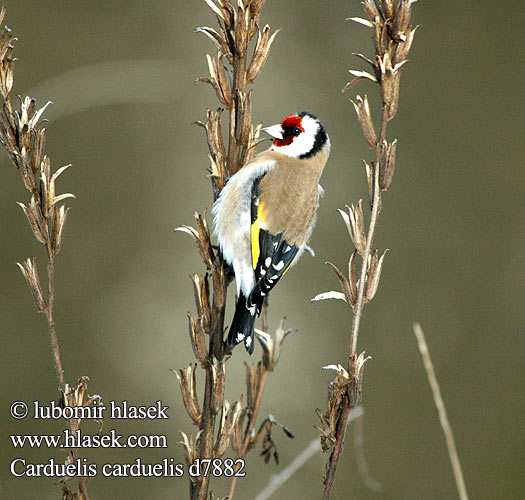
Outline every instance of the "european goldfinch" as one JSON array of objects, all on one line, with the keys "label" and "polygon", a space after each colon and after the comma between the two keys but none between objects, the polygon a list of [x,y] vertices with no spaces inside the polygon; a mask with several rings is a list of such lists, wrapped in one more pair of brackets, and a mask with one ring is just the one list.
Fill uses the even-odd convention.
[{"label": "european goldfinch", "polygon": [[322,192],[319,181],[330,152],[330,140],[323,126],[317,118],[308,112],[287,115],[281,123],[261,129],[274,138],[272,146],[268,150],[261,152],[229,179],[213,207],[214,231],[224,258],[234,271],[237,288],[237,304],[227,341],[229,345],[234,346],[244,341],[247,351],[251,354],[254,348],[254,324],[256,316],[260,314],[265,297],[304,250],[313,229],[320,196]]}]

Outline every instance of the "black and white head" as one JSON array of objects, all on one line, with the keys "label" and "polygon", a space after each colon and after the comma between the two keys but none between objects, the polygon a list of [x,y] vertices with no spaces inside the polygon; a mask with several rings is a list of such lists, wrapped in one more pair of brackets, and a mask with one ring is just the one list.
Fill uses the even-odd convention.
[{"label": "black and white head", "polygon": [[279,124],[261,129],[273,137],[274,137],[273,143],[270,149],[292,157],[303,159],[313,157],[322,151],[329,152],[330,146],[330,140],[323,126],[317,117],[304,111],[299,113],[286,116]]}]

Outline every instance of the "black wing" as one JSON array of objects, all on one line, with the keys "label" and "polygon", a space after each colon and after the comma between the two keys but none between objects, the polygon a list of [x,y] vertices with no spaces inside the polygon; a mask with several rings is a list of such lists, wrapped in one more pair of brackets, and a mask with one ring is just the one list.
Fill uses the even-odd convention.
[{"label": "black wing", "polygon": [[282,234],[274,235],[266,231],[261,229],[259,233],[259,240],[260,252],[258,261],[255,270],[256,284],[247,301],[249,306],[256,305],[257,314],[260,314],[264,298],[277,283],[288,269],[300,249],[295,245],[290,245],[286,240],[282,240]]}]

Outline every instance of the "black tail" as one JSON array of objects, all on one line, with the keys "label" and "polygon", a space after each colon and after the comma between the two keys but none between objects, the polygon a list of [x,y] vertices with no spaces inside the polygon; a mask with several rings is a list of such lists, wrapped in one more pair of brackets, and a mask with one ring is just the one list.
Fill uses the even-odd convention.
[{"label": "black tail", "polygon": [[246,299],[242,293],[241,293],[237,301],[235,313],[230,327],[227,341],[228,345],[235,346],[244,341],[245,346],[247,351],[252,355],[254,348],[254,326],[256,310],[253,306],[251,310],[247,308]]}]

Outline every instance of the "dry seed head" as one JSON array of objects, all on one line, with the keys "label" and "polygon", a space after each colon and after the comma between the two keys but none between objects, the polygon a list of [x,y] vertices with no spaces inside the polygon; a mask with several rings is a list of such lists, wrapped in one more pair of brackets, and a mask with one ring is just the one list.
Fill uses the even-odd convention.
[{"label": "dry seed head", "polygon": [[183,232],[190,235],[194,240],[201,256],[208,269],[212,269],[215,257],[211,243],[208,226],[204,218],[199,214],[195,212],[194,216],[196,220],[198,229],[185,225],[174,228],[174,231]]},{"label": "dry seed head", "polygon": [[33,193],[37,193],[36,179],[31,164],[27,162],[23,155],[18,152],[19,151],[14,150],[12,154],[12,158],[14,158],[15,165],[19,168],[26,189]]},{"label": "dry seed head", "polygon": [[325,366],[321,369],[326,370],[333,370],[337,372],[338,374],[337,376],[341,385],[347,382],[350,378],[348,371],[339,364],[332,364],[330,365]]},{"label": "dry seed head", "polygon": [[211,28],[207,27],[199,27],[194,31],[197,33],[202,33],[212,40],[212,41],[221,52],[226,56],[230,63],[233,62],[233,57],[227,44],[224,38],[215,30]]},{"label": "dry seed head", "polygon": [[210,153],[211,173],[214,185],[215,197],[217,196],[219,191],[223,188],[227,178],[229,175],[225,163],[226,154],[221,131],[220,117],[223,110],[218,108],[217,112],[207,110],[207,119],[206,124],[199,121],[194,123],[205,129]]},{"label": "dry seed head", "polygon": [[36,258],[31,259],[27,258],[23,263],[17,263],[27,283],[32,295],[34,301],[37,307],[38,312],[43,312],[46,310],[47,306],[43,293],[39,278],[36,262]]},{"label": "dry seed head", "polygon": [[338,279],[344,294],[347,303],[352,306],[355,302],[355,299],[352,294],[352,290],[350,284],[348,280],[338,268],[333,264],[329,262],[325,262],[332,270]]},{"label": "dry seed head", "polygon": [[407,37],[407,33],[410,29],[409,25],[410,21],[412,5],[416,1],[412,0],[401,0],[398,7],[396,14],[394,18],[391,30],[393,39],[397,41],[405,41]]},{"label": "dry seed head", "polygon": [[230,109],[232,105],[232,97],[229,80],[226,74],[222,60],[223,54],[219,51],[216,59],[210,55],[206,54],[210,78],[199,78],[198,81],[209,83],[213,87],[220,102],[228,109]]},{"label": "dry seed head", "polygon": [[354,365],[353,371],[357,377],[358,387],[359,394],[361,392],[364,370],[365,363],[373,357],[367,356],[365,352],[360,353],[354,363],[353,359],[349,363]]},{"label": "dry seed head", "polygon": [[183,403],[188,414],[195,425],[199,426],[200,424],[202,413],[200,408],[196,391],[196,376],[195,374],[196,364],[190,364],[187,368],[178,370],[170,370],[176,375],[181,391]]},{"label": "dry seed head", "polygon": [[364,218],[362,208],[362,200],[360,200],[357,205],[346,206],[348,213],[342,210],[338,209],[346,225],[353,243],[360,255],[363,255],[366,244],[366,239],[364,231]]},{"label": "dry seed head", "polygon": [[264,365],[266,369],[271,369],[274,347],[274,342],[272,337],[267,333],[259,329],[255,329],[255,336],[259,341],[262,347],[263,352],[262,359]]},{"label": "dry seed head", "polygon": [[[183,439],[184,440],[178,443],[182,444],[184,449],[185,460],[188,467],[192,465],[195,461],[198,456],[199,443],[201,435],[204,432],[201,430],[197,434],[194,442],[193,435],[188,436],[183,432],[179,431]],[[193,482],[197,481],[198,478],[190,475],[190,480]]]},{"label": "dry seed head", "polygon": [[386,148],[386,154],[383,147],[383,150],[384,155],[382,155],[381,162],[380,176],[379,180],[380,184],[380,188],[383,190],[387,190],[391,184],[394,172],[397,146],[397,138],[391,144],[390,142]]},{"label": "dry seed head", "polygon": [[272,44],[277,34],[280,30],[276,30],[270,37],[270,27],[267,23],[262,32],[258,31],[258,37],[253,56],[248,69],[246,79],[247,77],[247,83],[253,83],[266,62]]},{"label": "dry seed head", "polygon": [[211,314],[209,298],[209,289],[207,275],[204,277],[194,273],[191,277],[194,287],[194,292],[197,310],[198,312],[199,329],[204,332],[209,333],[209,331],[211,320]]},{"label": "dry seed head", "polygon": [[230,442],[232,434],[238,418],[241,412],[241,405],[239,401],[234,402],[232,406],[228,401],[224,401],[221,414],[221,419],[216,443],[214,449],[215,458],[220,458],[226,451]]},{"label": "dry seed head", "polygon": [[368,302],[373,299],[377,291],[381,274],[383,262],[385,256],[388,250],[385,251],[379,259],[378,256],[378,251],[374,249],[374,253],[372,254],[368,264],[367,277],[367,287],[365,296],[365,300]]},{"label": "dry seed head", "polygon": [[31,153],[31,164],[35,172],[39,171],[42,167],[42,163],[45,157],[46,134],[46,130],[47,129],[43,128],[35,133],[35,138],[33,146]]},{"label": "dry seed head", "polygon": [[256,366],[251,366],[245,363],[246,373],[246,385],[247,403],[247,407],[250,413],[254,412],[255,407],[256,397],[260,387],[263,371],[263,362],[258,362]]},{"label": "dry seed head", "polygon": [[[81,407],[90,405],[95,398],[100,400],[100,396],[94,396],[90,399],[89,395],[86,401],[85,396],[87,392],[87,385],[90,377],[83,376],[77,379],[76,386],[65,385],[62,395],[63,402],[65,406],[76,407]],[[81,421],[80,417],[77,419],[69,419],[70,431],[74,433],[79,428]]]},{"label": "dry seed head", "polygon": [[68,193],[56,196],[55,181],[64,171],[68,169],[71,165],[67,165],[59,169],[52,175],[50,175],[50,163],[48,157],[46,156],[46,161],[43,162],[43,167],[41,173],[41,189],[43,197],[43,213],[45,217],[49,217],[52,207],[61,201],[68,198],[76,198],[72,193]]},{"label": "dry seed head", "polygon": [[393,70],[389,51],[382,56],[376,55],[376,62],[381,74],[381,83],[382,99],[384,104],[386,105],[390,104],[392,89]]},{"label": "dry seed head", "polygon": [[213,379],[214,388],[215,388],[214,398],[212,402],[212,407],[213,411],[218,412],[222,405],[224,398],[226,370],[226,365],[224,361],[219,361],[215,358],[213,358],[213,362],[211,364],[211,368]]},{"label": "dry seed head", "polygon": [[206,344],[203,330],[200,326],[199,320],[195,321],[190,312],[188,312],[189,327],[189,331],[190,339],[193,351],[196,358],[201,364],[205,363],[207,359],[207,355]]},{"label": "dry seed head", "polygon": [[415,28],[409,31],[406,37],[406,41],[399,43],[397,47],[395,55],[393,61],[396,65],[406,59],[410,50],[414,39],[415,33],[419,26],[416,26]]},{"label": "dry seed head", "polygon": [[233,427],[231,439],[231,443],[234,454],[235,457],[242,456],[244,444],[244,423],[245,417],[247,413],[245,408],[241,407],[240,411]]},{"label": "dry seed head", "polygon": [[348,272],[350,288],[350,296],[352,301],[350,305],[353,307],[355,306],[357,298],[357,277],[356,270],[355,259],[357,252],[357,250],[352,253],[350,257],[348,265]]},{"label": "dry seed head", "polygon": [[261,123],[255,127],[251,126],[250,133],[248,138],[248,142],[246,150],[246,163],[255,157],[256,153],[257,153],[256,148],[262,127]]},{"label": "dry seed head", "polygon": [[255,328],[256,335],[263,349],[263,364],[268,371],[273,371],[277,365],[281,354],[285,338],[291,333],[298,331],[295,329],[284,329],[284,324],[285,318],[281,318],[279,325],[275,332],[275,339],[267,333]]},{"label": "dry seed head", "polygon": [[374,149],[377,147],[377,137],[371,114],[368,99],[365,94],[364,100],[360,95],[356,95],[356,102],[351,101],[354,106],[357,115],[363,131],[366,140],[370,147]]},{"label": "dry seed head", "polygon": [[373,194],[373,181],[374,183],[373,174],[373,167],[371,166],[363,159],[362,161],[365,167],[365,173],[366,171],[368,190],[370,206],[372,204]]},{"label": "dry seed head", "polygon": [[387,119],[391,120],[396,116],[399,102],[399,95],[400,81],[401,73],[397,72],[398,73],[394,73],[392,80],[390,93],[390,100],[388,104],[388,112]]},{"label": "dry seed head", "polygon": [[28,96],[27,96],[22,100],[20,102],[20,112],[16,112],[18,124],[17,123],[19,134],[19,147],[21,151],[24,147],[29,150],[31,147],[31,134],[42,126],[41,118],[47,107],[53,102],[49,101],[39,110],[36,109],[36,101]]},{"label": "dry seed head", "polygon": [[383,14],[386,19],[392,19],[394,15],[394,6],[392,0],[382,0],[381,2],[381,6]]},{"label": "dry seed head", "polygon": [[52,250],[56,256],[60,251],[62,246],[65,224],[68,212],[70,208],[62,205],[61,207],[53,206],[52,211],[52,218],[51,222],[52,234]]},{"label": "dry seed head", "polygon": [[17,203],[22,209],[28,220],[34,235],[37,240],[45,245],[47,242],[47,228],[43,220],[42,216],[40,212],[40,207],[35,204],[34,199],[34,195],[32,201],[29,207],[22,203],[17,201]]},{"label": "dry seed head", "polygon": [[12,115],[9,110],[8,106],[4,103],[1,109],[0,122],[0,141],[9,155],[12,162],[16,165],[17,163],[16,157],[14,153],[17,149],[17,138],[15,132],[16,125]]},{"label": "dry seed head", "polygon": [[13,45],[17,39],[12,36],[9,29],[5,27],[1,36],[0,45],[1,54],[0,57],[0,92],[5,100],[8,100],[13,87],[14,79],[14,64],[16,59],[12,57]]},{"label": "dry seed head", "polygon": [[376,18],[380,18],[380,14],[374,1],[372,0],[364,0],[361,4],[366,12],[372,20],[375,20]]},{"label": "dry seed head", "polygon": [[254,403],[255,399],[256,387],[256,381],[255,368],[245,362],[245,371],[246,369],[245,378],[246,387],[247,403],[247,407],[252,410]]}]

